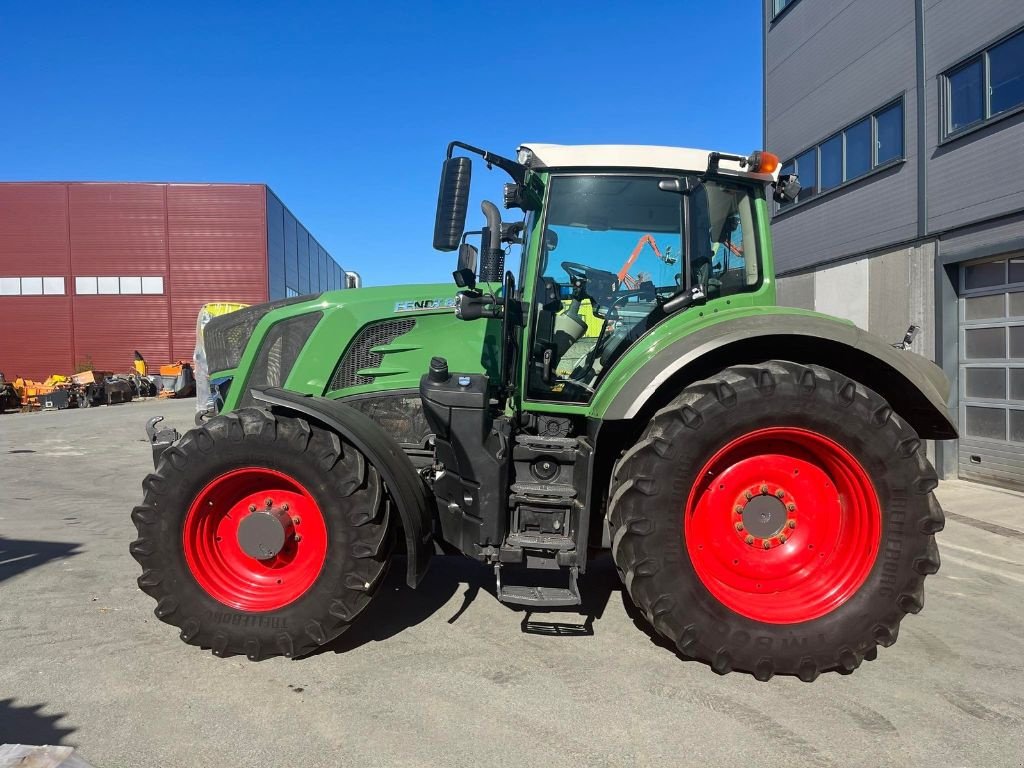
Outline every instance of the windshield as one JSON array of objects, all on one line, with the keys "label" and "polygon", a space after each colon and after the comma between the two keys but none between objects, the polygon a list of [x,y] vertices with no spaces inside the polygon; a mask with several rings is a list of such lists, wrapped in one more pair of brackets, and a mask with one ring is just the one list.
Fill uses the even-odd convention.
[{"label": "windshield", "polygon": [[529,391],[531,398],[587,402],[601,373],[660,317],[659,305],[691,284],[702,285],[709,299],[754,289],[760,281],[750,191],[744,185],[715,180],[698,184],[695,178],[688,179],[693,189],[689,196],[690,238],[685,237],[683,195],[660,190],[659,182],[668,176],[577,175],[551,177],[538,279]]}]

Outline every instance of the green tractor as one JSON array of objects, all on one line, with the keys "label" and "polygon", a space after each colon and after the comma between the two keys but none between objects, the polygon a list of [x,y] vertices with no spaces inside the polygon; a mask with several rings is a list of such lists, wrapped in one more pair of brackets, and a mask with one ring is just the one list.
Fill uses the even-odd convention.
[{"label": "green tractor", "polygon": [[[286,298],[213,319],[203,337],[220,411],[183,435],[149,424],[156,470],[143,481],[145,498],[131,513],[139,535],[130,550],[144,570],[137,583],[156,600],[155,616],[179,628],[184,642],[250,658],[305,655],[343,632],[374,597],[393,558],[403,554],[408,585],[418,586],[434,553],[460,553],[492,569],[497,600],[532,611],[580,605],[579,577],[601,550],[609,550],[630,598],[656,632],[686,657],[704,661],[719,673],[742,669],[763,680],[780,673],[811,681],[822,671],[850,672],[896,640],[901,619],[923,607],[923,580],[940,566],[934,535],[945,523],[922,442],[957,437],[947,412],[948,381],[934,364],[833,317],[776,305],[768,200],[792,201],[800,186],[767,151],[741,155],[666,147],[523,145],[514,160],[454,141],[443,164],[433,247],[459,253],[454,283],[368,288]],[[485,200],[481,229],[466,232],[472,155],[508,174],[503,204],[524,214],[510,224]],[[515,251],[521,256],[515,274],[504,263]]]}]

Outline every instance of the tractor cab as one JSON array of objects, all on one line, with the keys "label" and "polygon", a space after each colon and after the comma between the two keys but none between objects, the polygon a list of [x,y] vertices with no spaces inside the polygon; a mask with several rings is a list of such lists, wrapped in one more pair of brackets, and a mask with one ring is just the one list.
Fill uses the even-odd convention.
[{"label": "tractor cab", "polygon": [[[518,382],[510,369],[507,389],[537,403],[589,403],[606,371],[629,347],[661,321],[689,307],[707,304],[730,306],[739,295],[764,304],[774,304],[767,247],[763,247],[766,183],[787,200],[798,189],[795,177],[777,178],[778,159],[760,151],[748,157],[667,147],[522,145],[514,161],[456,142],[449,147],[439,194],[434,246],[443,251],[461,245],[456,281],[463,287],[458,315],[467,318],[509,316],[507,348],[518,350],[523,366]],[[456,148],[481,155],[490,167],[497,165],[513,176],[504,193],[505,208],[519,208],[526,216],[518,225],[501,224],[495,205],[483,202],[487,225],[480,231],[485,259],[479,276],[482,284],[503,284],[504,291],[476,288],[464,236],[470,177],[470,158],[452,155]],[[504,244],[523,244],[518,281],[504,272]]]}]

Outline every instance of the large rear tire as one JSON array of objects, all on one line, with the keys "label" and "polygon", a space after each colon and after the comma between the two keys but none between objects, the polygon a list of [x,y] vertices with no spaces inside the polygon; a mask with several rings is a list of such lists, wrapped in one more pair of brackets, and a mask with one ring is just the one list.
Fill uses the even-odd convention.
[{"label": "large rear tire", "polygon": [[640,441],[623,455],[615,469],[608,517],[613,529],[613,555],[629,594],[656,630],[687,656],[706,661],[719,673],[742,669],[765,681],[774,674],[793,674],[808,682],[825,670],[851,672],[876,653],[876,645],[891,646],[904,615],[922,610],[924,577],[939,570],[939,557],[934,537],[945,521],[933,493],[937,475],[921,454],[921,440],[877,393],[829,369],[774,360],[760,365],[732,367],[690,386],[652,418]]},{"label": "large rear tire", "polygon": [[334,433],[297,418],[278,417],[256,408],[216,417],[188,433],[164,452],[155,471],[144,480],[145,499],[131,514],[139,535],[129,549],[143,569],[138,586],[157,601],[155,616],[180,629],[180,638],[189,644],[210,647],[215,655],[245,654],[251,661],[277,655],[300,656],[340,635],[372,598],[389,564],[394,538],[383,485],[377,471],[355,447]]}]

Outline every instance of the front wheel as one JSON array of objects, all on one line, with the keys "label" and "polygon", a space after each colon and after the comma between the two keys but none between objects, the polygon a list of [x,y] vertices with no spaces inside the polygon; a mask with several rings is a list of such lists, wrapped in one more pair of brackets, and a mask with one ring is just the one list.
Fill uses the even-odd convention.
[{"label": "front wheel", "polygon": [[829,369],[773,360],[756,366],[736,366],[692,385],[653,417],[643,436],[616,464],[608,517],[613,529],[613,555],[631,597],[657,630],[687,655],[707,662],[719,673],[743,669],[764,680],[779,672],[811,681],[823,670],[850,672],[896,638],[901,619],[923,607],[923,579],[940,567],[934,534],[943,527],[943,514],[932,493],[938,478],[921,454],[918,436],[877,393]]},{"label": "front wheel", "polygon": [[369,602],[381,582],[391,557],[393,537],[384,487],[377,471],[354,446],[333,433],[299,418],[280,417],[261,410],[249,409],[214,418],[188,433],[163,453],[156,471],[144,480],[145,499],[131,514],[139,535],[130,550],[143,569],[137,584],[156,600],[155,616],[179,628],[182,641],[211,648],[216,655],[243,654],[254,661],[274,655],[301,656],[339,635]]}]

